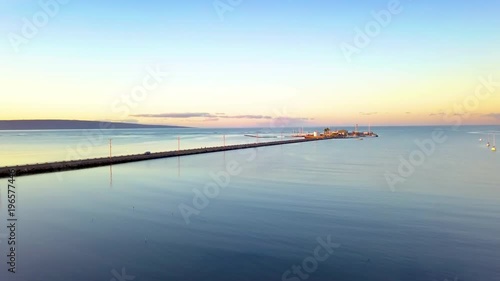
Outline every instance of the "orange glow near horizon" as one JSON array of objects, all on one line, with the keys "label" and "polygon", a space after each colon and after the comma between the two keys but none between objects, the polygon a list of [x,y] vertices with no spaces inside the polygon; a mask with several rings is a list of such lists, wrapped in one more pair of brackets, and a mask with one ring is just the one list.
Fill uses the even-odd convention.
[{"label": "orange glow near horizon", "polygon": [[[324,67],[323,72],[331,73],[331,77],[325,74],[300,77],[293,76],[272,80],[269,75],[256,73],[274,70],[255,65],[244,72],[236,64],[230,66],[236,73],[229,78],[221,74],[210,74],[209,67],[195,63],[161,68],[155,64],[140,68],[136,65],[123,70],[121,65],[107,65],[100,71],[101,63],[95,60],[66,60],[56,57],[35,57],[33,62],[27,58],[19,62],[12,58],[5,60],[12,68],[0,77],[4,92],[10,94],[9,98],[3,100],[0,119],[48,119],[101,120],[201,127],[264,127],[277,118],[287,118],[286,124],[290,126],[322,126],[331,124],[416,125],[452,124],[451,117],[460,115],[464,124],[500,124],[500,90],[500,71],[485,74],[479,71],[451,68],[445,77],[438,70],[426,71],[414,69],[412,74],[404,73],[397,69],[380,71],[372,65],[348,65],[344,67]],[[134,89],[139,88],[152,70],[162,68],[173,74],[148,91],[140,98],[134,97]],[[151,117],[139,117],[146,115],[190,114],[203,113],[206,117],[189,116],[185,118]],[[230,116],[252,115],[265,116],[267,118],[213,118],[219,114]],[[78,65],[75,69],[65,72],[72,63]]]}]

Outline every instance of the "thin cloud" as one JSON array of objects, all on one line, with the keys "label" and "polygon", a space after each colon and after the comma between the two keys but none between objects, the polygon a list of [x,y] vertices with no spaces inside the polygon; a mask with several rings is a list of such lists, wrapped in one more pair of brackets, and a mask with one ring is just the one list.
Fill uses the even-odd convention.
[{"label": "thin cloud", "polygon": [[103,122],[114,122],[131,123],[138,123],[140,122],[136,119],[107,119],[100,121]]},{"label": "thin cloud", "polygon": [[149,118],[180,118],[184,119],[199,118],[204,118],[203,121],[211,121],[209,122],[217,121],[221,119],[243,119],[266,120],[276,120],[282,122],[291,122],[306,121],[313,120],[312,118],[296,117],[274,117],[266,115],[227,115],[224,113],[218,113],[214,114],[203,112],[195,112],[193,113],[189,112],[184,113],[172,113],[150,114],[141,114],[131,115],[132,117]]},{"label": "thin cloud", "polygon": [[206,122],[210,122],[219,121],[219,118],[213,117],[209,117],[211,118],[206,118],[202,121]]},{"label": "thin cloud", "polygon": [[225,115],[221,116],[217,116],[220,118],[237,119],[272,119],[272,117],[271,116],[257,115],[244,115],[228,116]]},{"label": "thin cloud", "polygon": [[360,115],[370,116],[371,115],[375,115],[379,113],[377,112],[359,112]]},{"label": "thin cloud", "polygon": [[432,113],[428,115],[430,116],[442,116],[446,114],[444,112],[440,112],[438,113]]},{"label": "thin cloud", "polygon": [[172,113],[150,114],[141,114],[131,115],[132,117],[151,118],[181,118],[185,119],[192,118],[204,118],[208,119],[212,118],[235,119],[272,119],[272,116],[260,115],[227,115],[224,113],[218,113],[214,114],[202,112],[188,113]]},{"label": "thin cloud", "polygon": [[500,120],[500,113],[492,113],[488,114],[484,114],[483,116],[485,117],[492,118],[499,120]]},{"label": "thin cloud", "polygon": [[131,115],[132,117],[153,118],[185,118],[206,117],[217,117],[217,116],[207,113],[164,113],[160,114],[143,114]]},{"label": "thin cloud", "polygon": [[314,120],[313,118],[309,118],[293,117],[275,117],[274,120],[286,122],[294,122],[305,121]]}]

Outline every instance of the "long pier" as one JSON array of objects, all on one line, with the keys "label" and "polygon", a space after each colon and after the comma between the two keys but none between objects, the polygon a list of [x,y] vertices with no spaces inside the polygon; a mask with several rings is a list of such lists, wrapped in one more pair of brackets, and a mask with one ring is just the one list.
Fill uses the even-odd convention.
[{"label": "long pier", "polygon": [[53,162],[36,164],[20,165],[0,168],[0,178],[5,178],[10,176],[12,169],[16,176],[21,176],[37,174],[58,172],[65,171],[83,169],[127,163],[141,161],[164,158],[184,156],[208,153],[220,152],[234,150],[254,148],[258,147],[271,146],[306,142],[324,140],[322,139],[295,139],[291,140],[287,140],[247,144],[243,144],[223,146],[199,148],[146,154],[140,154],[120,156],[77,160]]}]

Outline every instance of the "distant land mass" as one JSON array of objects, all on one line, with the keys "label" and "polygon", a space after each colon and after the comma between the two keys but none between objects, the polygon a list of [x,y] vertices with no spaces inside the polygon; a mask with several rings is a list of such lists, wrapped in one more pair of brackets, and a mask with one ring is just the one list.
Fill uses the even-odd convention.
[{"label": "distant land mass", "polygon": [[163,125],[146,125],[131,123],[96,121],[65,120],[0,120],[0,130],[54,130],[77,129],[131,129],[154,128],[187,128],[187,127]]}]

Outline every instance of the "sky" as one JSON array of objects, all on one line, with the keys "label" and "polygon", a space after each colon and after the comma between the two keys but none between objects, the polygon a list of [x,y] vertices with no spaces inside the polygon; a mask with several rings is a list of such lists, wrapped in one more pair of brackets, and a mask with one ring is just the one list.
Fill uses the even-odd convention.
[{"label": "sky", "polygon": [[310,126],[363,124],[382,125],[426,125],[449,124],[458,118],[464,124],[500,124],[500,2],[496,0],[475,1],[389,0],[331,1],[307,0],[270,1],[256,0],[124,1],[68,0],[1,0],[0,5],[0,80],[1,89],[0,119],[66,119],[115,121],[207,127]]}]

